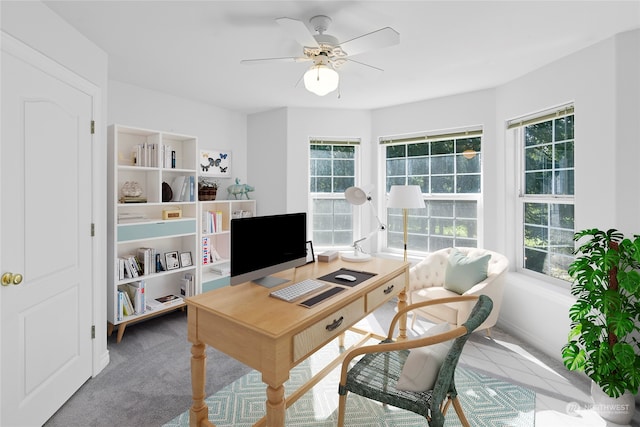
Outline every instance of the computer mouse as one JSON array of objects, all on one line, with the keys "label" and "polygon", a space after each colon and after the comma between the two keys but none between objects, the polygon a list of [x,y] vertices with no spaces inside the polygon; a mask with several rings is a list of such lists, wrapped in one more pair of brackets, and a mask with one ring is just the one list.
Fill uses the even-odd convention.
[{"label": "computer mouse", "polygon": [[351,275],[345,274],[340,274],[334,277],[337,279],[352,282],[356,281],[357,279],[357,278]]}]

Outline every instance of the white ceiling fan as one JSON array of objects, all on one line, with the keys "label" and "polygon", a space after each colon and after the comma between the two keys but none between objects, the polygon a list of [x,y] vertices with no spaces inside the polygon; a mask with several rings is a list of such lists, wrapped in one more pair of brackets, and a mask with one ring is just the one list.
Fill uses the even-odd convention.
[{"label": "white ceiling fan", "polygon": [[327,15],[316,15],[309,20],[317,34],[312,34],[302,21],[285,17],[276,19],[277,23],[295,39],[303,48],[303,55],[299,57],[284,57],[241,60],[242,64],[250,64],[279,61],[286,62],[299,62],[308,61],[314,63],[304,75],[305,88],[322,97],[338,88],[339,78],[338,69],[347,62],[357,63],[379,71],[384,71],[377,67],[354,60],[353,56],[369,51],[399,44],[399,33],[389,27],[385,27],[340,43],[337,38],[325,33],[332,21]]}]

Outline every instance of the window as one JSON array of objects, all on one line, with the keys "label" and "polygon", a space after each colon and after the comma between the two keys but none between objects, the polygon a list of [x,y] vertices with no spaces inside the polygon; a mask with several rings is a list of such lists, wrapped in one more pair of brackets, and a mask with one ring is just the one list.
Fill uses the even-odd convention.
[{"label": "window", "polygon": [[570,281],[567,271],[569,265],[573,260],[574,241],[574,111],[572,106],[566,106],[551,112],[547,112],[530,118],[510,121],[509,128],[514,130],[520,154],[520,195],[518,204],[519,218],[518,225],[520,238],[519,250],[520,268],[564,280]]},{"label": "window", "polygon": [[353,231],[354,227],[353,208],[345,199],[344,192],[347,188],[356,185],[356,170],[358,147],[359,141],[326,141],[312,140],[310,144],[310,194],[311,236],[315,247],[348,247],[354,242]]},{"label": "window", "polygon": [[[478,211],[481,198],[481,144],[482,134],[480,129],[456,133],[422,136],[414,138],[381,140],[385,162],[385,183],[387,193],[392,185],[419,185],[425,197],[426,209],[410,209],[408,213],[408,235],[407,250],[419,252],[430,252],[440,249],[453,246],[476,247],[478,240]],[[387,248],[392,251],[402,251],[404,243],[402,209],[388,209],[387,226]]]}]

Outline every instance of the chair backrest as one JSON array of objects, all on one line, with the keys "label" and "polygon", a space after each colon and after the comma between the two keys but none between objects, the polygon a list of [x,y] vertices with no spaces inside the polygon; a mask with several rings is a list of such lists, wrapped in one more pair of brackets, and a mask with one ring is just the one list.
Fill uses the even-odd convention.
[{"label": "chair backrest", "polygon": [[[467,333],[455,339],[439,371],[434,388],[431,403],[431,416],[435,419],[441,419],[442,424],[444,421],[444,417],[440,411],[439,406],[449,392],[456,393],[454,381],[455,370],[464,346],[472,332],[485,321],[491,312],[493,307],[493,301],[487,295],[480,295],[478,300],[473,308],[469,317],[463,325],[467,328]],[[433,424],[438,425],[438,423]]]},{"label": "chair backrest", "polygon": [[481,248],[455,247],[457,248],[447,248],[438,250],[431,253],[410,269],[410,280],[412,289],[418,289],[428,287],[440,287],[444,286],[445,274],[447,262],[450,253],[455,249],[467,256],[474,258],[487,254],[491,254],[491,258],[488,264],[487,277],[489,281],[494,280],[508,270],[509,262],[505,256],[496,252]]}]

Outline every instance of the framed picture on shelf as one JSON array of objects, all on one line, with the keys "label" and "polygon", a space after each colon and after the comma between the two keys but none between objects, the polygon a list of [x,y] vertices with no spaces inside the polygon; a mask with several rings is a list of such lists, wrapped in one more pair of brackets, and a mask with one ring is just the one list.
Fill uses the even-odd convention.
[{"label": "framed picture on shelf", "polygon": [[178,251],[173,251],[171,252],[165,253],[165,258],[166,270],[171,270],[179,268],[180,266],[178,255]]},{"label": "framed picture on shelf", "polygon": [[201,150],[199,159],[200,175],[206,176],[229,177],[231,176],[231,171],[230,167],[231,159],[231,152],[227,150],[217,150]]},{"label": "framed picture on shelf", "polygon": [[181,267],[185,267],[192,266],[193,265],[192,261],[191,252],[182,252],[184,253],[180,253],[180,265]]},{"label": "framed picture on shelf", "polygon": [[306,244],[306,260],[307,264],[315,262],[315,258],[313,248],[312,241],[307,241]]}]

